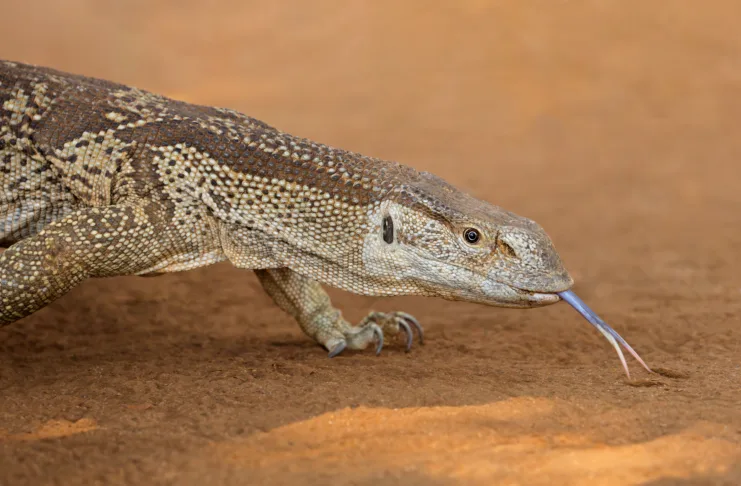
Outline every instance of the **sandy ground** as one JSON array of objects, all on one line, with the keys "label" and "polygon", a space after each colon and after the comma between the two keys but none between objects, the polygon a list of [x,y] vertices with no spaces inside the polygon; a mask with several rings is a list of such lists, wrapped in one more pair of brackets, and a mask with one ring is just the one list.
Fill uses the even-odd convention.
[{"label": "sandy ground", "polygon": [[741,65],[740,4],[735,1],[514,1],[223,2],[5,1],[1,3],[0,56],[124,82],[190,101],[233,107],[299,135],[433,171],[480,197],[539,221],[553,238],[576,281],[575,290],[661,372],[651,376],[632,362],[634,381],[627,381],[610,346],[565,303],[525,312],[419,298],[377,299],[331,291],[348,318],[359,319],[369,310],[404,310],[416,315],[426,327],[428,342],[407,355],[393,342],[378,359],[369,352],[349,353],[330,361],[264,294],[252,274],[224,265],[160,277],[88,281],[48,308],[0,331],[0,484],[331,484],[335,485],[564,484],[741,484]]}]

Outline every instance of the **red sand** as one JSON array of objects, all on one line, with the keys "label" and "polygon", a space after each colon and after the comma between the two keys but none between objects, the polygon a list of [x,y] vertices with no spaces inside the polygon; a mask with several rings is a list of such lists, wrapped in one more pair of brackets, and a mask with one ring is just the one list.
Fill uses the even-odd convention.
[{"label": "red sand", "polygon": [[562,2],[390,2],[223,2],[208,8],[196,2],[75,2],[16,2],[3,6],[0,56],[120,81],[196,102],[233,107],[293,133],[435,172],[478,196],[539,221],[551,235],[576,281],[575,291],[622,334],[659,373],[651,376],[630,360],[634,381],[627,381],[609,344],[566,304],[522,312],[419,298],[375,299],[331,291],[336,303],[355,321],[371,309],[409,311],[426,326],[427,344],[406,354],[393,342],[378,359],[368,350],[328,360],[264,294],[252,274],[223,265],[162,277],[88,281],[47,309],[0,331],[0,484],[352,484],[356,485],[541,484],[741,484],[741,136],[741,43],[739,2],[680,0],[664,3],[638,1]]}]

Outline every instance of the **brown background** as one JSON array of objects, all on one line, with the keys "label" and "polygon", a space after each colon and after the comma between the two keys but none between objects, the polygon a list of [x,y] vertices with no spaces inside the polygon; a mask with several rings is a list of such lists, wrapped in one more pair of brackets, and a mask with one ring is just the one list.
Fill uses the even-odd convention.
[{"label": "brown background", "polygon": [[1,1],[0,57],[115,80],[190,101],[236,108],[295,134],[435,172],[476,195],[540,222],[548,230],[577,282],[575,290],[663,374],[650,375],[631,362],[635,381],[625,380],[613,351],[600,335],[564,304],[524,312],[418,298],[378,299],[331,292],[348,317],[359,320],[369,309],[410,311],[425,324],[429,343],[405,355],[397,342],[377,358],[367,351],[328,360],[262,292],[252,274],[223,265],[151,279],[131,277],[87,282],[47,309],[0,331],[0,484],[347,484],[366,485],[531,484],[741,484],[741,136],[741,4],[735,0],[467,1],[148,1],[54,0],[26,2]]}]

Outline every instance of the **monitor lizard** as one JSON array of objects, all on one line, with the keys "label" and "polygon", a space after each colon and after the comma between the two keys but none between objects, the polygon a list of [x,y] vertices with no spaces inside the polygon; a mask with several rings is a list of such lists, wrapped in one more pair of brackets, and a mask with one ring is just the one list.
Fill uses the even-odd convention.
[{"label": "monitor lizard", "polygon": [[405,334],[408,351],[415,331],[422,341],[422,326],[407,312],[372,312],[357,325],[351,325],[331,303],[322,283],[359,294],[380,296],[419,295],[498,306],[532,308],[565,300],[573,305],[612,342],[626,366],[616,339],[640,359],[620,336],[573,300],[572,280],[546,232],[537,223],[469,195],[436,176],[398,163],[350,152],[291,135],[234,110],[189,104],[121,84],[16,62],[0,61],[0,247],[7,248],[0,256],[0,325],[12,323],[51,303],[87,278],[132,275],[146,276],[188,270],[222,261],[253,271],[277,305],[296,319],[304,333],[327,349],[331,358],[348,349],[363,349],[374,342],[379,353],[386,335]]}]

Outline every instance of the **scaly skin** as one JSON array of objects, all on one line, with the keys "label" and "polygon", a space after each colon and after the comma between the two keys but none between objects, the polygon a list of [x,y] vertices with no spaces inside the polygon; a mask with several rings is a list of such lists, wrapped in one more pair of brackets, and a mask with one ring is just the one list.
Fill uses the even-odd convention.
[{"label": "scaly skin", "polygon": [[289,135],[235,111],[188,104],[117,84],[18,63],[0,62],[0,247],[8,247],[0,257],[0,325],[11,323],[51,303],[86,278],[126,275],[147,275],[186,270],[226,260],[238,267],[255,270],[264,287],[280,307],[296,318],[305,333],[336,355],[345,348],[360,349],[388,334],[404,332],[411,338],[411,326],[421,329],[410,315],[402,313],[372,313],[358,326],[351,326],[332,305],[321,283],[366,295],[421,295],[500,306],[531,307],[558,302],[557,292],[568,290],[573,283],[545,232],[533,222],[465,194],[435,176],[395,163],[336,149]]}]

